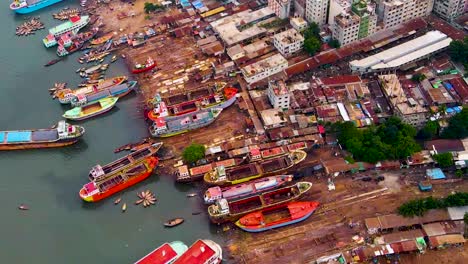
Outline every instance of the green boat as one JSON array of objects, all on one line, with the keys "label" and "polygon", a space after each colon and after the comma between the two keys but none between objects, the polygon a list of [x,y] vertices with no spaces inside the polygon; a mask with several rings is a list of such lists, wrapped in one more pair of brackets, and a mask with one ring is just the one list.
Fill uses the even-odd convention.
[{"label": "green boat", "polygon": [[104,113],[112,109],[115,105],[118,100],[118,97],[108,97],[87,104],[82,106],[79,106],[65,112],[63,116],[64,117],[71,120],[82,120],[90,118]]}]

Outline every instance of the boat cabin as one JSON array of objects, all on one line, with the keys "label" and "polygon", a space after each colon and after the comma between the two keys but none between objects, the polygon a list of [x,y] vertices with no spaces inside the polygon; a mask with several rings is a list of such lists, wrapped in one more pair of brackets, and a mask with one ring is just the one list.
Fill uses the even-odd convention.
[{"label": "boat cabin", "polygon": [[218,181],[225,181],[226,179],[226,174],[225,167],[221,165],[221,166],[216,167],[215,170],[215,174],[217,178]]},{"label": "boat cabin", "polygon": [[89,178],[91,181],[95,181],[96,180],[100,177],[104,175],[105,175],[105,173],[101,165],[97,164],[99,165],[94,166],[91,170],[89,174]]},{"label": "boat cabin", "polygon": [[183,166],[178,167],[177,171],[175,173],[177,179],[182,179],[189,178],[190,176],[188,169],[188,167],[187,165],[183,165]]},{"label": "boat cabin", "polygon": [[206,203],[210,203],[220,199],[223,197],[223,193],[220,187],[219,186],[215,186],[210,188],[205,192],[204,199]]},{"label": "boat cabin", "polygon": [[68,137],[76,132],[76,130],[75,126],[72,126],[68,124],[63,120],[62,120],[58,122],[57,126],[57,130],[59,138],[60,139],[68,138]]},{"label": "boat cabin", "polygon": [[162,134],[166,132],[168,128],[166,124],[166,122],[164,118],[160,117],[161,118],[157,118],[154,123],[153,128],[155,134]]},{"label": "boat cabin", "polygon": [[225,199],[220,199],[216,201],[215,205],[218,211],[218,215],[228,215],[230,213],[229,209],[229,205],[227,200]]}]

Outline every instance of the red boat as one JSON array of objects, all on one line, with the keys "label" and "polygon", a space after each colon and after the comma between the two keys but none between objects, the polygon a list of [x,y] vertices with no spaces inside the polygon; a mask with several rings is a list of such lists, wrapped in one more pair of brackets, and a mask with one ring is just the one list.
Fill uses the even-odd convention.
[{"label": "red boat", "polygon": [[220,245],[211,240],[197,240],[185,253],[176,260],[173,264],[216,264],[221,263],[222,259],[222,249]]},{"label": "red boat", "polygon": [[312,202],[305,201],[301,202],[292,202],[275,207],[262,210],[248,214],[239,219],[235,224],[246,232],[260,232],[289,225],[300,222],[311,216],[314,211],[318,208],[319,202],[314,201]]},{"label": "red boat", "polygon": [[148,71],[156,67],[157,64],[156,63],[152,58],[148,58],[145,64],[144,65],[140,64],[136,64],[133,69],[132,72],[132,73],[136,74]]},{"label": "red boat", "polygon": [[182,242],[178,241],[175,241],[170,243],[166,243],[154,250],[136,262],[134,264],[169,264],[174,262],[180,256],[187,251],[188,247]]}]

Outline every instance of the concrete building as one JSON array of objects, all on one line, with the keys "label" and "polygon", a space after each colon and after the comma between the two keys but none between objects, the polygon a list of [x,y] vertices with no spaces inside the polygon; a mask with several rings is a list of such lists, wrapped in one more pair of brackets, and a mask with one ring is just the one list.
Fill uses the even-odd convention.
[{"label": "concrete building", "polygon": [[382,21],[384,29],[395,26],[415,18],[420,17],[426,16],[430,14],[433,8],[434,0],[380,0],[378,7],[378,13],[379,17]]},{"label": "concrete building", "polygon": [[306,21],[301,17],[292,17],[291,19],[290,17],[290,22],[291,26],[299,32],[301,32],[307,29],[308,25],[307,21]]},{"label": "concrete building", "polygon": [[259,81],[282,71],[288,67],[288,61],[280,54],[274,55],[241,68],[242,73],[246,81],[250,84]]},{"label": "concrete building", "polygon": [[304,37],[297,31],[293,28],[287,30],[274,35],[273,39],[274,45],[283,56],[288,57],[293,54],[301,50],[303,46],[304,42]]},{"label": "concrete building", "polygon": [[291,0],[268,0],[268,6],[279,18],[283,19],[288,18],[290,14],[291,4]]},{"label": "concrete building", "polygon": [[306,1],[308,0],[293,0],[294,2],[294,15],[297,16],[304,18],[305,17]]},{"label": "concrete building", "polygon": [[424,102],[415,100],[409,93],[407,94],[402,87],[397,75],[393,74],[387,75],[380,75],[378,79],[383,91],[393,110],[395,115],[401,118],[405,122],[409,124],[418,128],[422,127],[426,122],[430,114],[428,108],[424,106]]},{"label": "concrete building", "polygon": [[314,22],[321,26],[325,24],[326,24],[327,13],[328,5],[329,0],[306,0],[305,19],[310,23]]},{"label": "concrete building", "polygon": [[332,25],[332,33],[333,37],[339,41],[341,45],[345,45],[369,36],[373,34],[377,31],[377,17],[375,13],[375,5],[369,2],[369,3],[363,0],[362,1],[356,2],[351,5],[351,12],[345,11],[335,16],[333,20],[334,22]]},{"label": "concrete building", "polygon": [[278,80],[280,81],[270,81],[268,86],[267,93],[270,102],[275,109],[280,109],[285,110],[289,109],[290,105],[290,98],[291,96],[288,88],[284,82],[285,81]]},{"label": "concrete building", "polygon": [[434,0],[434,6],[433,11],[440,16],[445,19],[450,21],[462,14],[463,14],[465,6],[465,2],[468,3],[468,1],[464,0]]},{"label": "concrete building", "polygon": [[351,0],[330,0],[330,5],[328,17],[328,24],[329,24],[331,28],[335,23],[334,18],[338,15],[344,13],[349,13],[351,10]]},{"label": "concrete building", "polygon": [[431,31],[422,36],[376,54],[360,60],[355,60],[350,62],[350,67],[352,71],[356,71],[362,73],[391,70],[397,69],[403,66],[426,57],[443,50],[448,47],[452,40],[451,38],[439,31]]}]

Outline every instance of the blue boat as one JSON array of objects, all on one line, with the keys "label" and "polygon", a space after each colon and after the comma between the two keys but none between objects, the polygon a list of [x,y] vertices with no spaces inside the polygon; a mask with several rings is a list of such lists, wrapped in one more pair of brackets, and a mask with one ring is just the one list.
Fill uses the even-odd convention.
[{"label": "blue boat", "polygon": [[88,103],[97,101],[104,98],[109,97],[122,97],[134,90],[137,83],[137,81],[129,81],[129,82],[114,86],[108,88],[98,92],[89,94],[88,95],[82,94],[75,96],[71,99],[71,103],[72,107],[82,106]]},{"label": "blue boat", "polygon": [[16,0],[10,4],[10,9],[14,11],[19,14],[25,14],[33,12],[39,10],[43,8],[60,2],[64,0]]}]

